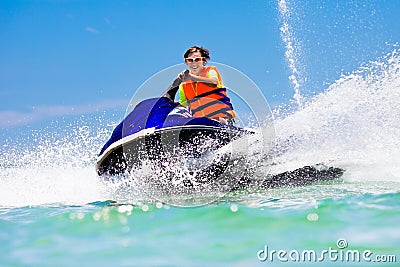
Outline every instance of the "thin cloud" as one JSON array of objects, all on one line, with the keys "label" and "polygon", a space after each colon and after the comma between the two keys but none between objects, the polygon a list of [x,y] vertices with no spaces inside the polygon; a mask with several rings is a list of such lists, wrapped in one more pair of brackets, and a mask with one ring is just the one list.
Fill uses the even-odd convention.
[{"label": "thin cloud", "polygon": [[59,105],[51,105],[37,106],[32,109],[33,110],[28,112],[12,111],[0,111],[0,127],[7,128],[18,126],[31,124],[40,121],[51,118],[59,117],[69,115],[82,115],[87,114],[94,113],[112,108],[119,108],[126,107],[128,103],[126,100],[116,100],[112,101],[108,101],[92,104],[71,106]]},{"label": "thin cloud", "polygon": [[84,29],[87,31],[91,33],[97,34],[100,32],[98,30],[88,26]]}]

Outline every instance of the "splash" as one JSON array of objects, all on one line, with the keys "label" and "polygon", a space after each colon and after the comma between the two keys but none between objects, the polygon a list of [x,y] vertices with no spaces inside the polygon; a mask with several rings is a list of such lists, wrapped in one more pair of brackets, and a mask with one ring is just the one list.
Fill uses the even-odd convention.
[{"label": "splash", "polygon": [[296,102],[298,107],[301,109],[303,105],[303,101],[300,89],[301,73],[298,67],[299,49],[299,45],[294,33],[290,26],[290,22],[292,18],[292,13],[289,5],[286,0],[278,0],[278,8],[282,26],[280,27],[280,31],[281,37],[285,45],[285,56],[287,60],[291,74],[289,77],[289,79],[293,85],[294,93],[293,97]]},{"label": "splash", "polygon": [[99,148],[109,136],[110,129],[100,126],[98,119],[94,119],[90,122],[81,121],[65,126],[57,125],[25,133],[19,138],[6,140],[0,158],[0,196],[0,206],[22,206],[59,203],[66,204],[83,204],[102,199],[102,189],[94,169],[94,164]]},{"label": "splash", "polygon": [[275,172],[315,163],[325,163],[346,169],[346,179],[361,181],[367,180],[390,181],[400,181],[400,138],[400,90],[400,56],[399,49],[395,48],[392,52],[381,59],[364,66],[352,73],[341,77],[325,91],[316,96],[305,105],[304,109],[277,121],[276,126],[277,135],[281,145],[276,161]]}]

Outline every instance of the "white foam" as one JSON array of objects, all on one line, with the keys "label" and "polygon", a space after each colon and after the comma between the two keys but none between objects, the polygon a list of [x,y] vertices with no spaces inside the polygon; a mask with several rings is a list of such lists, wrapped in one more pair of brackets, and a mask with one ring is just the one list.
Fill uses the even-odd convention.
[{"label": "white foam", "polygon": [[[282,152],[276,159],[279,169],[286,169],[298,166],[322,162],[348,169],[348,178],[363,180],[367,179],[400,181],[400,174],[399,170],[400,162],[400,90],[400,57],[398,49],[394,50],[382,59],[371,63],[348,75],[341,77],[325,91],[319,94],[306,104],[304,108],[282,119],[276,121],[276,133],[282,145]],[[356,175],[356,169],[360,170],[361,174]]]},{"label": "white foam", "polygon": [[23,206],[60,203],[65,204],[84,204],[103,199],[103,188],[95,172],[94,163],[97,153],[109,135],[109,130],[92,128],[79,122],[78,125],[70,125],[65,127],[52,129],[48,128],[26,133],[21,139],[9,140],[1,155],[0,178],[0,206]]},{"label": "white foam", "polygon": [[0,192],[0,206],[5,206],[9,207],[18,206],[26,206],[48,204],[56,204],[79,205],[97,201],[102,199],[102,189],[93,167],[88,167],[84,168],[80,167],[60,168],[53,168],[43,167],[41,168],[14,168],[10,170],[6,174],[2,173]]}]

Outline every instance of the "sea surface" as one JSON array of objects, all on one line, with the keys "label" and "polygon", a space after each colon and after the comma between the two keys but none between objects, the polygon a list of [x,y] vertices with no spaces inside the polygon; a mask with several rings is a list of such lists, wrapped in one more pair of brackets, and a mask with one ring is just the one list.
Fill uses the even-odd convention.
[{"label": "sea surface", "polygon": [[140,189],[131,191],[100,180],[96,174],[94,166],[98,152],[113,130],[98,119],[84,118],[67,126],[54,124],[39,130],[30,130],[13,137],[6,137],[1,144],[0,172],[0,266],[300,266],[400,266],[400,61],[399,50],[395,50],[384,57],[340,78],[323,92],[308,100],[300,110],[285,112],[285,106],[274,109],[277,148],[272,167],[258,170],[267,177],[272,173],[279,173],[307,165],[322,164],[345,169],[345,173],[339,180],[300,187],[286,187],[248,192],[240,191],[226,195],[210,204],[189,208],[175,207],[140,195]]}]

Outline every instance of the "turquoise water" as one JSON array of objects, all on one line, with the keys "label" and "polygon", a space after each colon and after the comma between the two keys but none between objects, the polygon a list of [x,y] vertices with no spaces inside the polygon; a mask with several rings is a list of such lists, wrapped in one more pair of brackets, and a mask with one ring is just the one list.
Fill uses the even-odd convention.
[{"label": "turquoise water", "polygon": [[[376,255],[396,255],[397,263],[385,263],[396,267],[399,263],[400,231],[398,225],[400,218],[400,193],[385,193],[400,185],[389,183],[380,186],[375,190],[383,192],[372,194],[362,194],[363,190],[378,186],[374,183],[354,184],[339,183],[341,184],[319,185],[302,188],[259,193],[257,195],[226,198],[214,204],[198,208],[174,208],[155,203],[142,205],[119,205],[108,202],[101,202],[78,206],[64,205],[44,205],[0,209],[0,236],[2,253],[0,259],[2,266],[264,266],[277,266],[281,264],[300,264],[309,265],[310,261],[298,262],[282,262],[277,259],[262,261],[258,259],[257,253],[267,245],[270,249],[291,251],[314,250],[319,253],[330,248],[338,250],[337,243],[338,239],[345,239],[349,246],[343,250],[369,250],[373,253],[370,258],[374,261]],[[324,260],[314,264],[343,266],[348,261],[330,260],[327,256]],[[354,263],[351,258],[350,263],[366,267],[366,261]],[[320,196],[322,191],[330,195],[326,197]]]},{"label": "turquoise water", "polygon": [[195,208],[182,208],[172,207],[145,197],[139,189],[131,190],[119,185],[102,182],[96,175],[94,167],[98,151],[109,136],[112,129],[96,119],[83,120],[65,127],[54,125],[45,129],[25,132],[18,137],[7,137],[1,144],[0,179],[0,266],[282,266],[287,265],[342,266],[346,265],[365,266],[400,266],[400,256],[400,118],[400,61],[399,52],[395,50],[384,58],[338,80],[324,91],[310,100],[298,111],[283,115],[280,109],[274,110],[278,149],[271,166],[260,167],[258,172],[265,176],[319,163],[345,169],[343,177],[338,181],[294,188],[280,188],[249,193],[239,192],[224,197],[211,204]]}]

